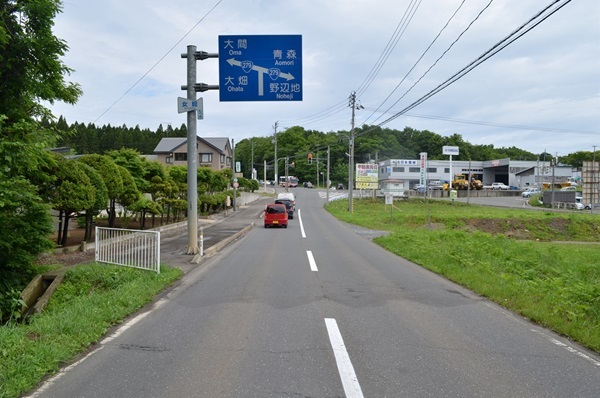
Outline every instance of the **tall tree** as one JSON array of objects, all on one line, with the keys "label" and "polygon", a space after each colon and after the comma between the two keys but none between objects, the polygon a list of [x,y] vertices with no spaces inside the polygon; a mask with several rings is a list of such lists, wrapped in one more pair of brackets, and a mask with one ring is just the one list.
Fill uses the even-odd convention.
[{"label": "tall tree", "polygon": [[52,207],[60,212],[62,229],[58,235],[58,243],[65,247],[67,240],[69,223],[72,215],[94,207],[96,190],[91,183],[90,179],[86,173],[86,165],[76,161],[66,159],[61,155],[55,155],[57,159],[56,167],[53,171],[56,177],[55,182],[49,191]]},{"label": "tall tree", "polygon": [[94,168],[101,176],[106,186],[109,202],[108,200],[107,208],[109,227],[114,227],[116,216],[116,202],[121,196],[124,190],[122,177],[117,164],[109,156],[95,154],[81,156],[78,160]]},{"label": "tall tree", "polygon": [[40,103],[40,99],[52,103],[58,100],[74,104],[82,92],[77,84],[65,82],[64,77],[72,72],[61,60],[68,48],[65,42],[54,36],[52,29],[56,15],[60,12],[62,3],[60,0],[3,0],[0,4],[0,93],[0,113],[8,117],[8,124],[49,114],[48,110]]},{"label": "tall tree", "polygon": [[52,247],[49,237],[53,228],[52,221],[37,186],[37,182],[48,182],[50,177],[44,176],[40,169],[51,161],[45,148],[53,145],[56,140],[56,132],[42,126],[39,121],[52,119],[51,113],[42,103],[60,101],[74,104],[82,92],[78,85],[66,82],[64,77],[72,71],[61,60],[67,49],[66,43],[53,35],[52,28],[55,17],[60,10],[61,2],[57,0],[1,0],[0,5],[0,179],[0,221],[2,225],[0,233],[0,272],[3,276],[0,286],[0,294],[17,291],[32,270],[32,264],[40,253]]},{"label": "tall tree", "polygon": [[113,159],[116,164],[127,169],[135,181],[136,187],[140,192],[147,192],[147,185],[149,185],[149,180],[145,180],[145,176],[148,162],[145,158],[141,157],[139,152],[135,149],[131,149],[121,148],[123,149],[110,151],[106,154]]},{"label": "tall tree", "polygon": [[90,166],[82,162],[79,162],[84,169],[85,173],[89,178],[92,185],[95,189],[95,201],[91,206],[85,209],[85,230],[84,241],[89,241],[92,237],[92,226],[94,217],[98,215],[100,211],[106,209],[108,202],[109,204],[108,190],[100,173]]},{"label": "tall tree", "polygon": [[136,202],[141,198],[141,194],[136,185],[135,180],[129,171],[129,170],[122,166],[117,165],[118,171],[120,175],[123,182],[123,190],[120,195],[117,199],[118,203],[123,207],[123,214],[122,223],[121,227],[126,228],[129,221],[128,214],[128,207]]}]

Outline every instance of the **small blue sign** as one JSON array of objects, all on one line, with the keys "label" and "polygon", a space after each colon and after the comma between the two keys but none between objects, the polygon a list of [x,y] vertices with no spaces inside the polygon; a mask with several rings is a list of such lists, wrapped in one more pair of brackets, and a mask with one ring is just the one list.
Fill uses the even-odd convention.
[{"label": "small blue sign", "polygon": [[226,35],[219,37],[219,83],[220,101],[302,101],[302,35]]}]

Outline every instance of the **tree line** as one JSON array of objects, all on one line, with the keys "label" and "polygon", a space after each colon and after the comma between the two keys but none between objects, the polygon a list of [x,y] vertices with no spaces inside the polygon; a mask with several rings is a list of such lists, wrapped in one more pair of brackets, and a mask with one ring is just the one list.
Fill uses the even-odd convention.
[{"label": "tree line", "polygon": [[[279,176],[285,175],[286,165],[289,174],[296,176],[302,181],[309,181],[323,185],[326,177],[327,155],[328,147],[330,152],[330,179],[332,183],[347,182],[350,131],[323,132],[315,130],[307,130],[300,126],[295,126],[272,135],[247,138],[235,143],[235,159],[241,163],[243,175],[247,180],[252,178],[252,170],[256,170],[256,178],[270,180],[275,178],[274,140],[277,139]],[[562,164],[581,168],[584,160],[593,160],[593,152],[581,151],[556,158],[550,153],[537,154],[514,147],[496,147],[492,144],[486,145],[475,145],[465,141],[459,133],[445,136],[426,130],[417,130],[407,126],[401,130],[365,125],[355,129],[354,162],[361,163],[389,159],[418,159],[421,152],[427,152],[429,159],[447,159],[442,153],[443,146],[457,146],[461,149],[455,160],[474,160],[481,161],[506,158],[531,161],[540,160],[547,162],[556,161]],[[144,155],[152,154],[161,139],[167,137],[187,137],[187,130],[184,124],[177,128],[167,125],[165,129],[162,124],[155,130],[132,127],[75,123],[69,124],[62,116],[56,121],[43,121],[44,127],[61,132],[57,145],[70,148],[77,154],[103,154],[124,148],[135,150]],[[313,157],[309,165],[309,153]]]}]

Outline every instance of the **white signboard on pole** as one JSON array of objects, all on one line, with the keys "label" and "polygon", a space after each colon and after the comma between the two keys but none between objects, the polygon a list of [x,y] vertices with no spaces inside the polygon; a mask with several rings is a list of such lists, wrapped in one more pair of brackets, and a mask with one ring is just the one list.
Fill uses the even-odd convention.
[{"label": "white signboard on pole", "polygon": [[448,155],[450,156],[449,165],[449,184],[450,190],[452,187],[453,178],[452,167],[452,156],[455,155],[459,155],[459,147],[457,146],[443,146],[443,153],[444,155]]},{"label": "white signboard on pole", "polygon": [[459,155],[459,147],[457,146],[443,146],[443,154],[452,156],[453,155]]}]

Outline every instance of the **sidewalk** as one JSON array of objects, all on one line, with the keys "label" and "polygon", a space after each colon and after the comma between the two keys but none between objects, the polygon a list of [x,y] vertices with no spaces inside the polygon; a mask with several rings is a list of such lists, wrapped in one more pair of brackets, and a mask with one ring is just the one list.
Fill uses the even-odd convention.
[{"label": "sidewalk", "polygon": [[236,211],[229,210],[217,219],[199,219],[198,224],[198,238],[203,235],[203,256],[186,254],[188,239],[187,230],[177,235],[161,239],[161,263],[171,266],[180,268],[186,273],[193,269],[204,260],[209,258],[232,242],[242,237],[256,225],[261,225],[264,208],[266,204],[272,202],[272,198],[255,195],[250,202],[240,204]]}]

